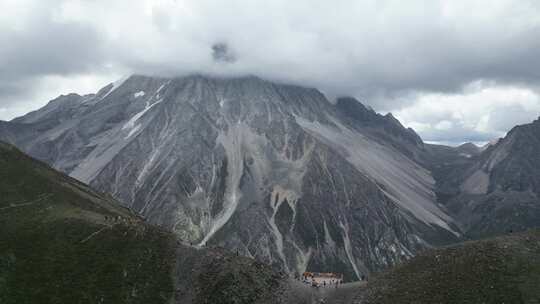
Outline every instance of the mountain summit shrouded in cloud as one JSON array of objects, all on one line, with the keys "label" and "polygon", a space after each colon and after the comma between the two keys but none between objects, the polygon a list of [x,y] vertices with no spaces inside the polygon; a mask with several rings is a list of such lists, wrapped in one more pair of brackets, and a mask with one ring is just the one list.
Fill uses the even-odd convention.
[{"label": "mountain summit shrouded in cloud", "polygon": [[217,43],[212,45],[212,55],[213,59],[217,62],[223,62],[232,63],[236,61],[236,59],[234,55],[226,43]]},{"label": "mountain summit shrouded in cloud", "polygon": [[5,0],[0,3],[0,112],[0,119],[9,119],[37,108],[60,94],[92,92],[125,74],[138,73],[169,77],[194,73],[236,76],[250,74],[277,81],[319,88],[329,96],[353,95],[380,112],[393,112],[407,126],[414,127],[425,140],[457,143],[471,140],[480,142],[504,135],[512,124],[530,122],[540,110],[538,94],[540,34],[540,4],[536,1],[410,1],[403,3],[392,1],[272,1],[258,2],[239,0],[218,5],[213,1],[46,1],[21,1]]},{"label": "mountain summit shrouded in cloud", "polygon": [[540,230],[540,2],[536,0],[409,0],[297,0],[135,0],[0,0],[0,295],[0,304],[38,303],[174,303],[191,304],[428,303],[540,303]]}]

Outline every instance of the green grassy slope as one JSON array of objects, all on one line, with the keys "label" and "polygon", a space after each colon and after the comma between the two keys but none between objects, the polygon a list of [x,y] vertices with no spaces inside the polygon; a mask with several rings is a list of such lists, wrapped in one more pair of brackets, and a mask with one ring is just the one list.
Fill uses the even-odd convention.
[{"label": "green grassy slope", "polygon": [[[202,250],[186,247],[178,247],[178,261],[176,269],[176,303],[188,303],[203,304],[226,303],[234,304],[247,303],[265,304],[276,303],[285,303],[280,299],[285,281],[282,275],[273,271],[266,265],[246,257],[238,257],[221,248],[215,248],[208,250]],[[184,274],[192,274],[187,276]]]},{"label": "green grassy slope", "polygon": [[92,190],[85,185],[52,169],[46,165],[27,156],[11,146],[0,142],[0,304],[49,303],[155,303],[210,304],[279,303],[279,292],[284,281],[282,277],[267,266],[245,257],[238,257],[219,248],[198,249],[180,244],[174,235],[147,224],[116,201]]},{"label": "green grassy slope", "polygon": [[171,268],[174,263],[174,252],[169,244],[174,241],[171,236],[155,228],[145,225],[135,216],[112,200],[104,198],[84,185],[51,169],[47,166],[28,157],[12,147],[0,142],[0,303],[165,303],[172,297],[173,291]]},{"label": "green grassy slope", "polygon": [[427,251],[404,264],[386,272],[378,276],[369,282],[367,290],[363,292],[359,298],[358,303],[493,303],[540,303],[540,230],[532,230],[527,232],[478,241],[468,242],[455,246]]}]

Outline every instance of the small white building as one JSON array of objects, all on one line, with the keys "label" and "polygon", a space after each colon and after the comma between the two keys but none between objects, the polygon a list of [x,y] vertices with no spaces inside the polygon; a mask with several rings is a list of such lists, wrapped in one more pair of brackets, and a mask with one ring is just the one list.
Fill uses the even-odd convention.
[{"label": "small white building", "polygon": [[302,281],[310,284],[314,286],[319,286],[323,287],[328,286],[328,287],[332,286],[336,286],[343,283],[343,274],[337,273],[331,273],[309,272],[304,272],[302,275]]}]

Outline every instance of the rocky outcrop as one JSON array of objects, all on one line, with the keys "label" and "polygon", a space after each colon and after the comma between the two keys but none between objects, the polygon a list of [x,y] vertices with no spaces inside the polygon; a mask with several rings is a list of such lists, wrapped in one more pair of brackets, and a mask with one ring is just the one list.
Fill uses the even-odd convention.
[{"label": "rocky outcrop", "polygon": [[532,123],[514,127],[504,138],[482,150],[472,149],[469,145],[468,152],[463,151],[464,145],[456,148],[430,146],[428,150],[430,167],[437,181],[437,190],[439,201],[447,207],[467,235],[474,238],[496,235],[511,231],[520,231],[528,228],[540,226],[540,167],[539,163],[540,147],[540,121],[536,120]]}]

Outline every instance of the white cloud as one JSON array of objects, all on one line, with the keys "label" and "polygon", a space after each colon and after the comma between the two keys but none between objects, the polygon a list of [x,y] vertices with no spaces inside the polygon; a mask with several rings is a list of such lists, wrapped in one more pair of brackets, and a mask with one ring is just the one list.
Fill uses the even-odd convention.
[{"label": "white cloud", "polygon": [[[28,92],[21,97],[24,99],[11,102],[9,107],[2,106],[2,102],[0,102],[0,119],[11,119],[23,115],[40,107],[45,105],[49,101],[63,94],[75,92],[81,95],[93,93],[96,93],[96,88],[100,88],[106,86],[111,80],[120,78],[121,74],[111,73],[110,74],[90,75],[72,75],[68,76],[56,75],[48,75],[32,81],[36,89]],[[17,98],[21,98],[20,94]],[[8,101],[6,99],[2,101]]]},{"label": "white cloud", "polygon": [[419,94],[410,97],[415,102],[393,114],[405,125],[414,128],[426,141],[455,141],[459,143],[466,141],[487,141],[504,135],[509,129],[515,125],[532,121],[538,117],[540,112],[540,97],[536,92],[528,88],[508,86],[499,86],[493,83],[476,82],[466,88],[461,94],[445,94],[435,93]]},{"label": "white cloud", "polygon": [[[101,85],[124,73],[137,73],[168,76],[196,72],[226,75],[253,74],[273,80],[317,87],[331,97],[338,95],[354,95],[377,110],[397,112],[405,123],[429,138],[458,135],[456,130],[471,130],[478,138],[506,132],[512,123],[525,123],[538,108],[532,97],[518,94],[533,94],[540,78],[540,2],[532,0],[464,0],[442,1],[340,0],[334,1],[312,0],[275,0],[269,1],[235,0],[221,2],[210,0],[48,0],[0,0],[0,13],[0,107],[7,109],[0,113],[0,119],[7,119],[22,111],[40,106],[55,94],[90,90],[97,91]],[[212,55],[212,46],[218,43],[226,44],[235,60],[230,62],[217,62]],[[415,111],[429,116],[413,115]]]},{"label": "white cloud", "polygon": [[447,120],[445,120],[438,122],[434,127],[435,129],[440,130],[448,130],[452,128],[453,127],[453,123],[452,122]]}]

